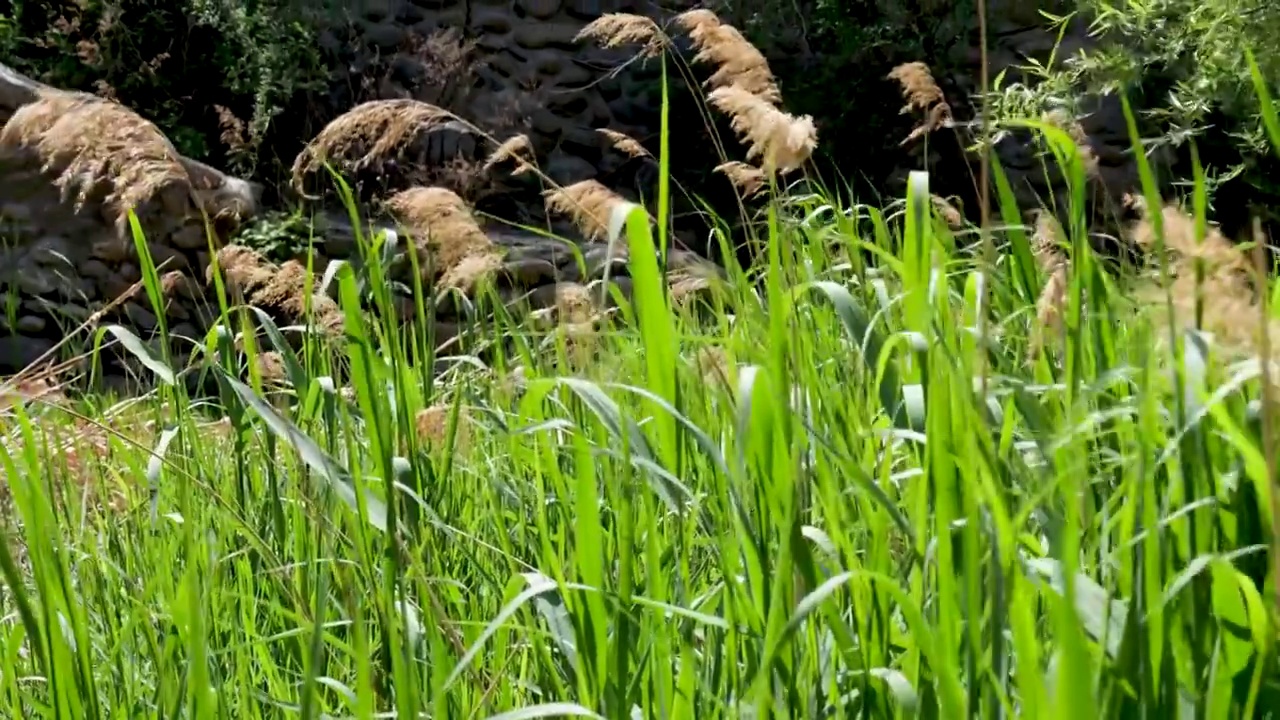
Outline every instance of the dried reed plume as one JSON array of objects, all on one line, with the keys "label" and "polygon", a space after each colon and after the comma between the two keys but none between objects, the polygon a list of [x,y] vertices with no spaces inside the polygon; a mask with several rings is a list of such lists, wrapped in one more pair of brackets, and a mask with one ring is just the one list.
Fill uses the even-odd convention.
[{"label": "dried reed plume", "polygon": [[708,10],[701,9],[686,12],[676,17],[676,22],[687,30],[698,52],[693,61],[715,65],[717,69],[707,81],[707,86],[714,89],[730,87],[738,87],[758,97],[766,103],[777,104],[782,100],[774,77],[763,53],[746,39],[737,28],[721,22],[715,14]]},{"label": "dried reed plume", "polygon": [[518,175],[532,170],[532,145],[526,134],[517,134],[500,144],[486,160],[483,167],[486,172],[510,160],[514,160],[517,166],[513,174]]},{"label": "dried reed plume", "polygon": [[600,128],[596,131],[605,137],[613,148],[633,158],[652,157],[651,153],[647,150],[636,140],[627,134],[606,128]]},{"label": "dried reed plume", "polygon": [[1085,173],[1087,178],[1096,178],[1099,173],[1099,161],[1089,141],[1088,136],[1080,122],[1062,109],[1054,109],[1042,114],[1042,121],[1067,133],[1075,144],[1083,165]]},{"label": "dried reed plume", "polygon": [[590,240],[601,241],[608,239],[610,222],[614,212],[627,201],[596,180],[586,180],[561,188],[549,190],[544,193],[545,203],[548,212],[566,215],[572,219],[581,233]]},{"label": "dried reed plume", "polygon": [[1169,318],[1159,318],[1161,313],[1172,310],[1174,325],[1183,328],[1198,328],[1213,334],[1217,345],[1232,355],[1259,357],[1262,353],[1261,337],[1265,331],[1272,338],[1280,336],[1280,323],[1264,317],[1254,280],[1254,269],[1247,256],[1217,229],[1209,225],[1202,240],[1197,238],[1196,220],[1175,207],[1167,206],[1161,209],[1162,233],[1158,234],[1145,205],[1138,201],[1135,208],[1140,215],[1130,231],[1130,238],[1141,247],[1154,252],[1162,234],[1172,280],[1167,295],[1163,286],[1153,281],[1138,289],[1138,298],[1163,326]]},{"label": "dried reed plume", "polygon": [[584,27],[574,38],[575,42],[592,39],[605,48],[616,48],[628,45],[641,45],[640,57],[656,57],[661,54],[666,44],[666,37],[651,18],[627,13],[605,13]]},{"label": "dried reed plume", "polygon": [[64,202],[73,198],[78,212],[92,199],[102,198],[106,216],[122,237],[128,235],[128,211],[134,210],[146,229],[149,216],[143,208],[154,201],[165,216],[196,214],[196,201],[183,159],[158,127],[120,104],[77,94],[50,92],[17,110],[0,131],[0,157],[19,158],[35,156],[42,164],[41,171],[54,175]]},{"label": "dried reed plume", "polygon": [[288,376],[283,357],[278,351],[266,351],[257,353],[257,369],[264,382],[271,384],[280,384],[285,382]]},{"label": "dried reed plume", "polygon": [[935,209],[947,225],[952,231],[961,230],[964,226],[964,218],[962,213],[946,199],[936,195],[931,195],[931,200]]},{"label": "dried reed plume", "polygon": [[703,382],[724,386],[737,382],[737,367],[732,361],[728,353],[724,348],[717,346],[708,346],[699,349],[694,356],[693,361]]},{"label": "dried reed plume", "polygon": [[[293,323],[300,323],[306,319],[308,305],[317,327],[329,337],[341,334],[344,324],[343,313],[334,300],[325,295],[316,293],[316,287],[305,267],[296,261],[289,261],[278,267],[266,260],[262,255],[247,247],[232,245],[219,250],[216,257],[218,267],[222,272],[228,289],[236,300],[275,313]],[[215,267],[211,264],[206,272],[211,283]],[[312,295],[307,298],[307,287],[310,283]]]},{"label": "dried reed plume", "polygon": [[1070,263],[1060,248],[1060,227],[1051,214],[1041,210],[1037,215],[1035,232],[1032,241],[1032,247],[1037,266],[1049,277],[1037,300],[1035,326],[1032,331],[1028,354],[1029,360],[1035,361],[1046,343],[1046,335],[1051,333],[1056,336],[1061,334],[1063,317],[1066,309]]},{"label": "dried reed plume", "polygon": [[439,187],[417,187],[400,192],[387,201],[387,207],[408,230],[420,247],[426,250],[427,257],[424,269],[430,277],[439,275],[446,286],[468,290],[501,267],[501,251],[488,237],[477,223],[465,202],[455,192]]},{"label": "dried reed plume", "polygon": [[767,184],[768,178],[764,172],[756,167],[740,161],[730,161],[717,166],[713,169],[725,175],[739,192],[744,199],[752,197],[763,190]]},{"label": "dried reed plume", "polygon": [[557,283],[555,290],[555,309],[558,322],[564,324],[578,324],[590,322],[595,318],[597,309],[590,292],[586,287],[579,283]]},{"label": "dried reed plume", "polygon": [[675,19],[675,23],[691,34],[704,32],[708,29],[720,26],[722,24],[718,17],[713,11],[703,8],[686,11],[677,15]]},{"label": "dried reed plume", "polygon": [[747,161],[759,158],[761,169],[768,173],[784,174],[802,166],[817,146],[817,132],[811,116],[795,117],[778,109],[756,95],[738,86],[720,87],[708,94],[708,99],[714,107],[731,118],[731,126],[744,145],[748,145]]},{"label": "dried reed plume", "polygon": [[322,168],[325,163],[333,164],[339,172],[349,174],[396,159],[424,133],[438,128],[451,121],[453,116],[440,108],[417,100],[402,99],[376,100],[360,104],[331,121],[297,156],[292,168],[292,180],[295,190],[302,194],[306,177]]},{"label": "dried reed plume", "polygon": [[683,306],[696,299],[705,295],[712,287],[712,282],[709,278],[697,275],[685,273],[672,273],[668,279],[668,285],[671,298],[676,305]]},{"label": "dried reed plume", "polygon": [[901,143],[905,145],[924,135],[946,126],[951,121],[951,109],[927,65],[921,62],[911,62],[897,66],[888,74],[888,78],[899,83],[906,103],[900,112],[905,115],[917,111],[925,114],[924,118]]},{"label": "dried reed plume", "polygon": [[[418,411],[415,416],[416,433],[420,442],[429,450],[437,450],[443,448],[448,439],[448,429],[452,406],[447,404],[438,404]],[[455,430],[453,450],[464,453],[470,446],[470,429],[466,407],[460,407]]]}]

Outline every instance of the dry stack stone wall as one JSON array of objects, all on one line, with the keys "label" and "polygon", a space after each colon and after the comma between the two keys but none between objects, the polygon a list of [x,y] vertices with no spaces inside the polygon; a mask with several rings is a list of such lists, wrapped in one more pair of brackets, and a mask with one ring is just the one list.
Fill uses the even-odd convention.
[{"label": "dry stack stone wall", "polygon": [[[635,48],[603,49],[590,42],[575,42],[575,35],[603,13],[624,12],[663,18],[697,4],[686,0],[660,4],[638,0],[365,0],[334,16],[321,35],[321,46],[333,56],[333,66],[340,69],[329,95],[329,112],[335,116],[364,100],[409,97],[442,106],[495,133],[520,132],[529,135],[544,171],[560,185],[587,179],[611,180],[610,185],[631,183],[630,179],[616,177],[628,159],[611,150],[597,128],[609,128],[643,139],[656,133],[660,96],[657,62],[631,63]],[[457,68],[441,67],[450,59],[430,42],[438,32],[458,29],[475,43],[469,66],[463,73],[467,87],[457,87]]]},{"label": "dry stack stone wall", "polygon": [[[0,298],[0,374],[14,373],[46,352],[69,331],[123,295],[142,279],[128,224],[121,221],[121,200],[135,201],[152,257],[163,265],[166,320],[175,334],[201,337],[210,322],[209,251],[198,209],[217,218],[222,239],[258,211],[259,188],[180,156],[156,127],[120,106],[38,85],[0,65]],[[330,120],[369,100],[407,98],[443,106],[502,139],[518,132],[529,136],[541,168],[561,186],[594,178],[620,191],[643,182],[637,175],[645,165],[614,150],[598,129],[609,128],[644,141],[656,134],[660,101],[656,63],[634,62],[635,48],[608,50],[574,38],[592,20],[607,12],[629,12],[664,18],[696,4],[683,0],[660,4],[634,0],[362,0],[318,28],[318,42],[330,56],[335,72],[327,103]],[[602,247],[584,246],[588,268],[580,270],[563,244],[507,230],[485,228],[504,256],[501,272],[513,295],[527,293],[552,305],[563,291],[598,280],[607,266]],[[1055,9],[1056,0],[1027,3],[992,1],[992,75],[1032,58],[1046,59],[1055,37],[1043,27],[1038,9]],[[1084,140],[1099,163],[1098,175],[1108,191],[1120,192],[1132,185],[1133,168],[1118,107],[1108,99],[1080,122]],[[1013,138],[1000,147],[1001,158],[1022,201],[1029,207],[1061,190],[1054,177],[1047,180],[1027,140]],[[159,321],[140,291],[102,317],[150,334]],[[450,141],[423,157],[433,163],[457,157],[482,158],[487,149],[469,131],[435,134]],[[463,68],[450,65],[451,53],[432,46],[447,29],[464,30],[453,38],[475,42]],[[339,220],[325,230],[328,256],[349,254],[349,232]],[[960,58],[971,70],[955,80],[962,94],[976,91],[977,53]],[[1072,27],[1059,54],[1089,45],[1084,26]],[[626,290],[625,258],[609,271]],[[697,258],[681,256],[677,264],[695,266]]]}]

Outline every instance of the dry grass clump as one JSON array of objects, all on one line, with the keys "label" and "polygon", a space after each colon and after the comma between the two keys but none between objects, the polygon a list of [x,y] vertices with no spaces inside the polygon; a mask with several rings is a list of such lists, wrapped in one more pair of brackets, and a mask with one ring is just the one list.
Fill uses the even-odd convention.
[{"label": "dry grass clump", "polygon": [[588,24],[574,37],[575,42],[586,40],[594,40],[603,47],[611,49],[629,45],[642,45],[638,55],[644,57],[658,57],[666,45],[666,37],[652,19],[640,15],[625,13],[605,13]]},{"label": "dry grass clump", "polygon": [[817,144],[816,128],[810,116],[793,117],[756,95],[738,86],[726,86],[714,90],[708,97],[709,103],[731,118],[731,127],[748,148],[747,161],[758,158],[763,172],[783,174],[799,168],[811,155]]},{"label": "dry grass clump", "polygon": [[698,52],[693,61],[715,65],[717,69],[707,81],[707,86],[714,89],[736,87],[757,96],[766,103],[775,104],[781,102],[781,95],[764,54],[746,39],[736,27],[723,23],[711,10],[697,9],[678,15],[675,21],[688,32]]},{"label": "dry grass clump", "polygon": [[56,175],[55,183],[65,201],[72,198],[78,211],[91,201],[102,200],[107,220],[122,234],[128,233],[128,213],[132,208],[144,223],[148,218],[141,208],[156,199],[167,216],[192,214],[196,207],[190,177],[179,153],[156,126],[123,105],[76,94],[48,92],[38,100],[18,109],[0,131],[0,154],[19,157],[32,151],[42,163],[42,172]]},{"label": "dry grass clump", "polygon": [[906,103],[901,110],[902,115],[917,112],[924,113],[924,118],[901,143],[905,145],[923,136],[948,125],[952,118],[952,111],[928,66],[921,62],[910,62],[897,66],[888,74],[888,78],[895,81],[899,84]]},{"label": "dry grass clump", "polygon": [[[296,261],[289,261],[278,267],[250,248],[232,244],[219,250],[216,257],[217,267],[221,269],[227,288],[236,300],[282,315],[292,323],[300,323],[306,319],[306,310],[309,305],[312,318],[323,333],[334,337],[342,332],[344,324],[343,313],[335,301],[327,296],[315,293],[315,288],[305,267]],[[207,278],[211,283],[215,267],[211,264],[207,270]],[[309,285],[312,293],[307,299]]]},{"label": "dry grass clump", "polygon": [[552,189],[544,192],[545,204],[548,212],[562,214],[571,218],[579,230],[590,240],[601,241],[608,238],[610,221],[615,211],[627,201],[596,180],[586,180],[561,188]]},{"label": "dry grass clump", "polygon": [[448,189],[437,187],[418,187],[400,192],[387,201],[386,206],[408,230],[427,256],[424,268],[430,278],[439,277],[443,285],[468,291],[484,278],[492,276],[502,266],[502,253],[478,225],[462,198]]},{"label": "dry grass clump", "polygon": [[302,194],[306,177],[322,169],[324,164],[328,163],[341,173],[354,173],[400,158],[405,148],[418,139],[421,134],[441,127],[453,118],[448,112],[436,106],[415,99],[368,100],[333,120],[299,153],[292,167],[292,180],[295,190]]}]

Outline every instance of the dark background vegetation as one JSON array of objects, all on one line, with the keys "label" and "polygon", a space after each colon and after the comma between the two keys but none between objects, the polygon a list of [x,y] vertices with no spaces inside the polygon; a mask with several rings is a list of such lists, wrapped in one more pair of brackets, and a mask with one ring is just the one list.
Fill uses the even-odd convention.
[{"label": "dark background vegetation", "polygon": [[[329,4],[276,0],[16,0],[0,17],[0,56],[20,70],[57,86],[82,89],[121,100],[157,123],[186,154],[272,184],[279,181],[303,141],[319,131],[319,108],[327,104],[339,74],[311,28],[318,14],[336,12]],[[1210,175],[1215,220],[1242,226],[1253,213],[1272,220],[1280,188],[1275,162],[1267,150],[1242,50],[1250,44],[1273,86],[1280,75],[1280,4],[1263,0],[1149,0],[1139,5],[1082,0],[1070,11],[1085,21],[1104,48],[1085,61],[1063,56],[1054,65],[1003,78],[1004,113],[1070,104],[1087,91],[1125,91],[1142,111],[1141,129],[1151,148],[1163,146],[1175,160],[1174,175],[1190,178],[1190,144],[1194,140]],[[885,75],[898,63],[920,59],[931,66],[959,117],[972,116],[977,28],[974,0],[718,0],[710,5],[763,49],[779,77],[789,110],[812,115],[819,124],[824,179],[851,184],[858,197],[871,203],[897,195],[904,170],[930,161],[947,170],[933,181],[941,193],[963,194],[971,182],[955,159],[960,147],[938,143],[933,158],[915,158],[900,144],[916,120],[900,113],[898,89]],[[990,12],[1004,12],[997,0]]]}]

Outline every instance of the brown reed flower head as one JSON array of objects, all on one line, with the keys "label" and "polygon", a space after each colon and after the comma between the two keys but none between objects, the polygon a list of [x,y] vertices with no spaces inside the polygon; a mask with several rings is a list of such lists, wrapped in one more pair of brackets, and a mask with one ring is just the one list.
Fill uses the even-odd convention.
[{"label": "brown reed flower head", "polygon": [[781,101],[781,95],[764,54],[745,38],[737,28],[723,23],[711,24],[696,24],[690,32],[691,40],[699,51],[694,58],[694,62],[716,65],[717,69],[706,83],[709,88],[739,87],[767,102],[775,105]]},{"label": "brown reed flower head", "polygon": [[1048,211],[1039,211],[1036,218],[1036,228],[1032,241],[1033,253],[1038,266],[1049,276],[1037,300],[1035,325],[1032,329],[1031,340],[1028,350],[1028,359],[1034,361],[1043,349],[1048,334],[1061,335],[1062,323],[1067,303],[1067,293],[1069,277],[1069,261],[1060,248],[1058,223]]},{"label": "brown reed flower head", "polygon": [[676,24],[692,34],[705,31],[705,29],[720,26],[721,22],[718,17],[713,11],[703,8],[686,11],[677,15],[674,20]]},{"label": "brown reed flower head", "polygon": [[1069,262],[1063,252],[1061,239],[1061,229],[1057,221],[1052,214],[1044,210],[1040,210],[1035,213],[1035,229],[1031,241],[1032,251],[1038,267],[1045,273],[1050,274]]},{"label": "brown reed flower head", "polygon": [[447,189],[438,187],[416,187],[398,193],[387,201],[387,206],[400,222],[408,228],[416,243],[427,251],[428,261],[426,271],[431,274],[446,273],[469,256],[497,253],[497,248],[479,226],[462,197]]},{"label": "brown reed flower head", "polygon": [[589,322],[596,316],[596,308],[590,292],[585,286],[577,283],[559,283],[556,287],[555,307],[558,322],[562,324],[580,324]]},{"label": "brown reed flower head", "polygon": [[[428,450],[443,449],[448,439],[448,426],[452,407],[448,404],[437,404],[419,411],[415,416],[415,427],[418,438]],[[469,448],[471,437],[468,419],[469,415],[465,407],[460,407],[457,419],[453,450],[464,453]]]},{"label": "brown reed flower head", "polygon": [[736,382],[736,366],[725,349],[718,346],[708,346],[699,349],[694,355],[694,363],[703,382],[720,385]]},{"label": "brown reed flower head", "polygon": [[515,161],[516,169],[512,174],[519,175],[532,169],[533,153],[531,142],[526,134],[517,134],[500,144],[489,156],[482,167],[486,172],[508,161]]},{"label": "brown reed flower head", "polygon": [[350,176],[369,168],[388,167],[388,163],[397,160],[422,137],[449,123],[454,116],[437,106],[407,98],[372,100],[358,105],[331,121],[296,157],[292,169],[292,184],[299,193],[305,194],[305,185],[310,177],[320,172],[326,162],[343,175]]},{"label": "brown reed flower head", "polygon": [[906,114],[918,111],[926,114],[924,120],[918,124],[901,144],[905,145],[922,136],[945,126],[951,120],[951,109],[928,66],[921,62],[912,62],[897,66],[889,73],[888,78],[899,83],[906,103],[900,112]]},{"label": "brown reed flower head", "polygon": [[961,230],[964,226],[964,218],[962,213],[946,199],[936,195],[931,195],[931,200],[934,207],[947,225],[952,231]]},{"label": "brown reed flower head", "polygon": [[574,37],[575,43],[587,39],[593,40],[605,48],[615,48],[628,45],[641,45],[640,55],[644,57],[656,57],[660,55],[665,45],[665,36],[655,22],[651,18],[629,13],[605,13],[588,24]]},{"label": "brown reed flower head", "polygon": [[767,175],[759,168],[740,161],[731,161],[716,166],[714,170],[725,175],[739,192],[744,199],[752,197],[763,190],[767,184]]},{"label": "brown reed flower head", "polygon": [[[1247,284],[1251,282],[1252,264],[1242,251],[1213,226],[1206,226],[1204,238],[1199,240],[1195,219],[1176,207],[1169,205],[1161,209],[1161,226],[1165,250],[1172,255],[1173,271],[1178,274],[1195,274],[1197,267],[1203,275],[1215,277],[1224,282]],[[1139,219],[1133,226],[1130,236],[1138,246],[1150,252],[1156,251],[1161,237],[1143,204],[1138,204]]]},{"label": "brown reed flower head", "polygon": [[1068,134],[1074,143],[1083,165],[1086,177],[1091,178],[1097,178],[1099,171],[1099,161],[1089,141],[1088,136],[1080,122],[1065,110],[1060,108],[1055,108],[1042,114],[1042,122],[1062,130]]},{"label": "brown reed flower head", "polygon": [[600,241],[608,239],[610,221],[614,213],[627,201],[596,180],[585,180],[562,188],[550,190],[543,194],[548,212],[559,213],[570,217],[578,228],[588,239]]},{"label": "brown reed flower head", "polygon": [[447,268],[441,277],[439,283],[443,287],[457,289],[465,293],[472,293],[478,286],[492,278],[504,266],[502,254],[495,252],[480,252],[465,256],[457,264]]},{"label": "brown reed flower head", "polygon": [[758,96],[740,87],[731,86],[715,89],[707,97],[714,107],[731,118],[731,127],[748,148],[747,161],[760,157],[760,167],[767,173],[783,174],[799,168],[811,155],[817,144],[817,132],[811,116],[795,117],[778,109]]},{"label": "brown reed flower head", "polygon": [[613,148],[633,158],[652,157],[651,153],[647,150],[636,140],[627,134],[606,128],[600,128],[596,131],[606,138]]},{"label": "brown reed flower head", "polygon": [[288,376],[283,357],[279,352],[273,351],[259,352],[256,357],[258,370],[264,382],[271,384],[280,384],[285,382]]}]

